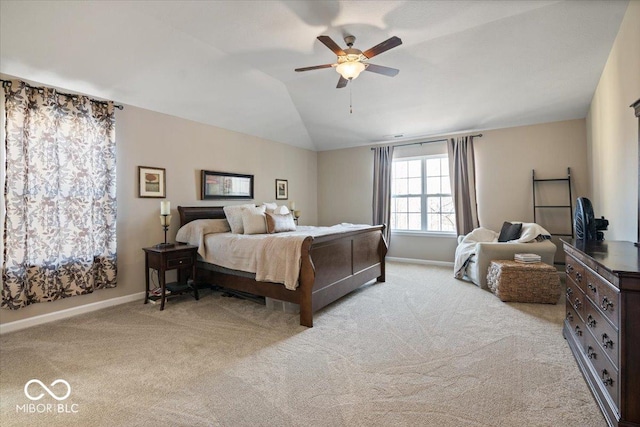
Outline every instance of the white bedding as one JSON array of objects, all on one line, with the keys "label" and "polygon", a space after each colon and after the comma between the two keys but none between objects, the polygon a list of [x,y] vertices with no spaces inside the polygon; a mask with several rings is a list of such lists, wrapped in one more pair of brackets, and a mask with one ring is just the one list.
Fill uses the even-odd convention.
[{"label": "white bedding", "polygon": [[293,290],[297,288],[301,262],[301,249],[304,239],[310,236],[315,237],[366,228],[371,226],[367,225],[341,224],[329,227],[298,226],[296,231],[272,234],[257,234],[251,235],[228,233],[217,233],[207,234],[198,242],[199,248],[198,252],[205,261],[222,267],[256,274],[256,280],[280,283],[284,284],[287,289]]}]

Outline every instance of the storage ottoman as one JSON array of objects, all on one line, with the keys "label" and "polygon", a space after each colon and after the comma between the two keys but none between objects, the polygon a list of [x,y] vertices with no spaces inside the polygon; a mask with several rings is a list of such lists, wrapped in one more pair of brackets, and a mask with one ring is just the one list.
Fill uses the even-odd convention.
[{"label": "storage ottoman", "polygon": [[555,267],[541,262],[533,263],[523,263],[510,260],[493,260],[490,265],[487,276],[487,283],[490,290],[504,302],[516,302],[557,304],[561,292],[559,278]]}]

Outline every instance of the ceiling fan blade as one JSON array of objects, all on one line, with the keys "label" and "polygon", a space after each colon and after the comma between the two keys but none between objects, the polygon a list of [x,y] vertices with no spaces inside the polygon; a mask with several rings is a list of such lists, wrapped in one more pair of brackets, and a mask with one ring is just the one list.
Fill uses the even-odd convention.
[{"label": "ceiling fan blade", "polygon": [[399,72],[399,70],[397,69],[384,66],[381,66],[373,64],[368,64],[366,68],[365,67],[365,71],[368,71],[392,77],[396,76]]},{"label": "ceiling fan blade", "polygon": [[337,88],[342,88],[346,87],[349,81],[350,80],[343,78],[345,77],[340,76],[338,83],[336,87]]},{"label": "ceiling fan blade", "polygon": [[402,40],[395,36],[394,36],[379,44],[364,52],[363,51],[363,55],[369,59],[386,51],[402,44]]},{"label": "ceiling fan blade", "polygon": [[331,50],[338,56],[343,56],[347,54],[328,36],[322,35],[323,36],[319,36],[316,38],[320,41]]},{"label": "ceiling fan blade", "polygon": [[319,69],[330,68],[334,65],[332,64],[325,64],[321,65],[314,66],[299,68],[295,69],[296,72],[300,72],[314,70]]}]

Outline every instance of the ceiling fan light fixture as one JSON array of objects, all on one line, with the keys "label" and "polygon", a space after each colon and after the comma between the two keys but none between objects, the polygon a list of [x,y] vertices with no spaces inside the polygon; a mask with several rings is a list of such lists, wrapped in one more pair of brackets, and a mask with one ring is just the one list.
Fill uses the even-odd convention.
[{"label": "ceiling fan light fixture", "polygon": [[344,78],[348,80],[352,80],[358,77],[361,72],[367,67],[362,62],[356,61],[346,61],[341,63],[336,66],[336,71]]}]

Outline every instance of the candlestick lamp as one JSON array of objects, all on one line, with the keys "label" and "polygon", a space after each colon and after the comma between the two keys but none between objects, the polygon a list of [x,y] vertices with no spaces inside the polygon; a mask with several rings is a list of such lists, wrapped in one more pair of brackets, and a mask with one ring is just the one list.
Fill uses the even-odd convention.
[{"label": "candlestick lamp", "polygon": [[172,215],[170,215],[170,201],[161,201],[160,218],[160,223],[163,228],[164,232],[164,242],[156,245],[157,248],[170,248],[176,246],[172,243],[167,243],[167,231],[170,225]]}]

